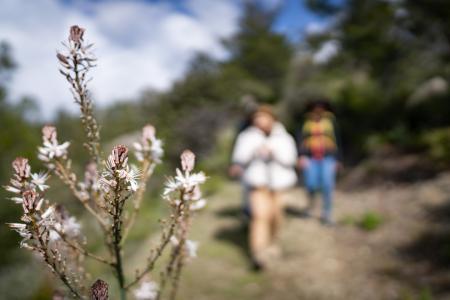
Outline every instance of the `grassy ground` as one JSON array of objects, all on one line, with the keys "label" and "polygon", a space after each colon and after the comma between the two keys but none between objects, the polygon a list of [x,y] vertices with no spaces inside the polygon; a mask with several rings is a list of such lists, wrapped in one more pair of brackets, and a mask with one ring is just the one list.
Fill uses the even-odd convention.
[{"label": "grassy ground", "polygon": [[[267,271],[256,273],[251,270],[248,253],[246,225],[242,218],[240,188],[236,183],[225,183],[210,197],[208,206],[199,213],[193,224],[191,238],[200,242],[199,257],[188,263],[182,278],[179,299],[213,300],[228,299],[370,299],[450,299],[450,186],[450,173],[414,184],[381,184],[359,190],[337,191],[335,201],[335,210],[337,226],[333,228],[323,227],[317,219],[321,208],[316,206],[315,217],[306,219],[300,216],[306,202],[302,190],[295,189],[286,194],[286,216],[280,239],[282,250],[281,258],[273,262]],[[21,266],[16,268],[25,271],[13,278],[11,272],[17,275],[19,271],[6,270],[0,274],[1,299],[36,299],[37,294],[49,296],[51,277],[46,275],[36,281],[36,275],[43,266],[34,262],[25,268]],[[161,212],[162,206],[149,204],[142,213],[140,220],[126,250],[126,254],[132,261],[132,266],[142,266],[154,237],[148,237],[148,232],[157,229],[156,219]],[[10,287],[19,285],[19,276],[21,281],[30,282],[22,293]],[[102,271],[94,263],[89,267],[94,277]],[[144,243],[137,247],[136,243],[143,239]],[[114,286],[112,278],[104,278]],[[129,266],[127,270],[131,273],[133,268]]]}]

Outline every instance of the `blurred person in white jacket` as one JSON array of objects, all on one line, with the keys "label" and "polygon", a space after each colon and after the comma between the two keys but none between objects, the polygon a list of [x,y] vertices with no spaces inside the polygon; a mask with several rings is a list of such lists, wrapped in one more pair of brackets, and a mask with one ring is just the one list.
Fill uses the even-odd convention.
[{"label": "blurred person in white jacket", "polygon": [[295,168],[297,153],[295,141],[285,129],[283,125],[277,121],[271,107],[263,104],[254,113],[251,126],[239,134],[236,141],[232,157],[231,175],[242,177],[244,184],[250,188],[249,196],[251,216],[249,240],[252,257],[255,268],[259,269],[263,267],[267,261],[268,250],[275,242],[282,219],[282,203],[280,195],[282,191],[294,186],[297,182]]}]

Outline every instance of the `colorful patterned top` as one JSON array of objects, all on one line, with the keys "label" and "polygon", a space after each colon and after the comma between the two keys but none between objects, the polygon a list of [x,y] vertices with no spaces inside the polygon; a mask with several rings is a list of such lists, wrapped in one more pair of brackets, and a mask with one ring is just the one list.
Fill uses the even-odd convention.
[{"label": "colorful patterned top", "polygon": [[338,145],[334,117],[332,113],[327,112],[319,119],[314,119],[310,114],[307,118],[301,130],[301,139],[299,145],[299,149],[300,155],[306,155],[316,159],[321,159],[328,155],[338,156]]}]

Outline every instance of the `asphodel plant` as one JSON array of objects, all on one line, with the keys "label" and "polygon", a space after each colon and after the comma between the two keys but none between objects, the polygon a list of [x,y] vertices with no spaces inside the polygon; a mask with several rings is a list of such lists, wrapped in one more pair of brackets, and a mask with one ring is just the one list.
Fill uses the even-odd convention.
[{"label": "asphodel plant", "polygon": [[[28,158],[18,157],[12,163],[13,175],[6,189],[14,195],[10,198],[20,206],[23,212],[19,222],[7,224],[23,238],[19,246],[34,252],[67,289],[55,293],[54,300],[69,297],[80,299],[108,299],[108,284],[100,279],[91,283],[83,265],[88,258],[106,266],[116,277],[118,289],[109,291],[113,299],[132,297],[136,299],[148,299],[175,298],[182,268],[189,259],[196,256],[197,243],[188,239],[193,211],[203,207],[205,203],[199,187],[207,180],[204,172],[195,172],[195,155],[187,149],[181,155],[181,169],[177,168],[174,176],[167,179],[162,197],[169,207],[168,216],[160,221],[161,227],[160,236],[150,249],[144,249],[149,255],[137,270],[130,270],[123,253],[126,240],[138,217],[148,182],[158,164],[162,163],[163,150],[161,140],[157,138],[155,128],[151,125],[146,125],[139,140],[133,145],[137,166],[131,164],[129,158],[130,151],[125,145],[115,145],[106,156],[102,154],[99,125],[93,113],[92,99],[88,88],[89,72],[95,65],[96,60],[91,51],[92,45],[84,42],[85,29],[72,25],[64,50],[56,55],[61,67],[60,72],[68,82],[75,102],[80,107],[80,117],[86,138],[85,145],[90,157],[82,177],[77,175],[72,168],[69,151],[71,143],[59,141],[56,127],[48,125],[42,128],[42,144],[38,148],[38,157],[47,169],[36,173],[31,170]],[[50,188],[46,180],[52,175],[57,177],[84,209],[84,213],[94,220],[103,235],[104,252],[94,253],[88,250],[89,236],[83,235],[83,226],[67,209],[45,197],[46,190]]]}]

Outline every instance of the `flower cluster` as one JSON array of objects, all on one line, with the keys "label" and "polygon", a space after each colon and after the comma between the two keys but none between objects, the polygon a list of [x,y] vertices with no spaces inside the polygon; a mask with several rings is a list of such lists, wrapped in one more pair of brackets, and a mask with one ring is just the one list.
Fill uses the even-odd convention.
[{"label": "flower cluster", "polygon": [[161,159],[164,153],[162,146],[162,141],[156,137],[156,132],[155,128],[151,125],[147,125],[142,129],[142,134],[141,141],[134,143],[135,153],[136,159],[141,162],[147,160],[151,162],[155,165],[161,163]]},{"label": "flower cluster", "polygon": [[[195,162],[195,155],[189,150],[185,150],[181,156],[181,162],[182,170],[176,168],[176,176],[169,178],[166,182],[165,188],[163,193],[163,197],[168,200],[183,201],[183,202],[187,201],[190,208],[194,210],[200,209],[206,205],[206,200],[202,198],[202,194],[199,186],[204,183],[207,178],[203,172],[193,173]],[[178,197],[173,198],[173,194],[178,194]]]},{"label": "flower cluster", "polygon": [[[197,257],[198,244],[200,244],[196,241],[188,240],[186,240],[184,244],[184,249],[186,253],[189,258],[193,258]],[[180,243],[178,239],[174,236],[172,236],[170,240],[173,246],[179,246]]]},{"label": "flower cluster", "polygon": [[67,158],[67,149],[70,145],[70,142],[66,142],[59,144],[57,137],[57,132],[54,126],[47,125],[43,127],[42,132],[43,146],[38,148],[39,151],[38,158],[44,162],[49,162],[54,159],[61,158]]},{"label": "flower cluster", "polygon": [[[44,200],[37,191],[40,188],[46,189],[45,178],[39,178],[39,185],[33,182],[33,178],[31,172],[31,168],[26,158],[18,157],[11,163],[14,171],[13,176],[10,180],[10,185],[5,187],[6,190],[14,194],[15,195],[11,198],[16,204],[21,204],[24,213],[21,219],[24,223],[12,223],[8,224],[12,229],[18,232],[23,239],[21,242],[21,247],[30,248],[34,247],[29,243],[33,236],[33,223],[44,226],[36,231],[38,234],[48,232],[47,224],[46,220],[51,216],[51,207],[42,214],[42,208]],[[37,173],[34,177],[38,177]]]},{"label": "flower cluster", "polygon": [[[23,215],[21,217],[21,223],[9,223],[8,226],[17,232],[23,238],[20,243],[21,247],[31,250],[36,251],[47,264],[53,272],[66,282],[73,282],[73,287],[84,276],[83,269],[77,265],[81,260],[78,253],[73,252],[72,246],[68,245],[69,239],[77,238],[80,234],[80,226],[73,217],[70,217],[60,206],[57,209],[46,200],[40,192],[48,188],[46,181],[48,177],[42,173],[36,174],[31,173],[31,169],[27,159],[19,157],[14,160],[12,164],[14,172],[13,176],[10,181],[11,185],[6,187],[6,190],[15,194],[14,201],[22,206]],[[60,235],[67,235],[67,239],[62,240]],[[70,291],[74,294],[77,294],[76,290]]]},{"label": "flower cluster", "polygon": [[134,290],[134,295],[136,300],[153,300],[157,298],[159,288],[157,283],[153,281],[149,280],[144,280],[138,288]]},{"label": "flower cluster", "polygon": [[93,44],[86,44],[84,40],[85,29],[75,25],[70,28],[68,40],[68,44],[64,43],[66,50],[56,54],[61,67],[60,72],[68,82],[75,102],[79,105],[83,125],[87,140],[85,145],[94,161],[99,162],[100,154],[100,136],[99,127],[93,113],[93,108],[91,94],[88,88],[88,82],[92,79],[88,77],[88,73],[95,65],[96,59],[91,50]]},{"label": "flower cluster", "polygon": [[54,220],[53,227],[50,231],[50,235],[49,237],[51,241],[56,241],[61,239],[61,235],[71,239],[79,239],[81,232],[81,225],[74,216],[70,216],[67,210],[61,205],[56,205],[54,211],[53,216]]},{"label": "flower cluster", "polygon": [[138,189],[138,181],[140,174],[136,167],[128,165],[128,148],[123,145],[116,145],[113,149],[106,162],[105,163],[105,170],[102,174],[102,176],[99,181],[101,187],[105,193],[109,193],[115,189],[120,189],[119,185],[123,184],[126,190],[134,192]]},{"label": "flower cluster", "polygon": [[[187,258],[196,257],[198,243],[188,239],[188,233],[191,221],[191,211],[203,207],[206,203],[199,188],[207,179],[203,172],[194,173],[195,155],[187,149],[181,156],[181,170],[176,168],[176,176],[167,180],[163,196],[171,211],[169,218],[161,221],[162,226],[159,243],[152,248],[142,270],[136,270],[136,277],[130,279],[126,277],[124,250],[126,238],[136,219],[146,191],[146,187],[156,165],[160,164],[164,152],[161,140],[156,137],[156,129],[149,124],[143,128],[141,138],[134,146],[139,169],[129,164],[128,149],[125,145],[116,145],[104,161],[101,151],[99,127],[93,113],[92,103],[87,83],[90,80],[86,77],[95,60],[89,49],[93,46],[86,44],[84,38],[85,30],[77,25],[71,27],[66,51],[56,54],[61,66],[60,71],[69,83],[75,101],[80,107],[81,121],[86,137],[85,145],[90,155],[90,159],[85,168],[84,177],[79,181],[68,154],[69,142],[59,143],[56,127],[48,125],[42,128],[42,144],[38,149],[38,158],[44,162],[47,172],[33,173],[27,158],[18,157],[12,163],[13,175],[5,189],[14,195],[10,198],[21,207],[22,215],[19,222],[7,224],[10,228],[18,233],[22,238],[20,245],[37,253],[68,290],[73,298],[82,299],[108,300],[108,283],[98,279],[89,290],[86,285],[88,276],[81,265],[85,258],[90,258],[109,267],[117,280],[120,299],[125,300],[127,294],[133,292],[136,299],[146,300],[161,299],[166,284],[171,282],[172,290],[171,297],[175,296],[182,267]],[[48,188],[49,174],[56,175],[70,192],[96,221],[101,230],[105,247],[104,256],[92,252],[86,247],[87,239],[83,236],[81,223],[60,204],[54,204],[43,195]],[[168,262],[164,258],[165,267],[161,266],[158,283],[147,279],[155,270],[155,265],[162,257],[166,258],[166,251],[170,251]],[[66,299],[64,293],[58,291],[54,295],[54,299]],[[99,173],[99,167],[103,161],[104,169]],[[139,288],[133,289],[139,284]]]}]

